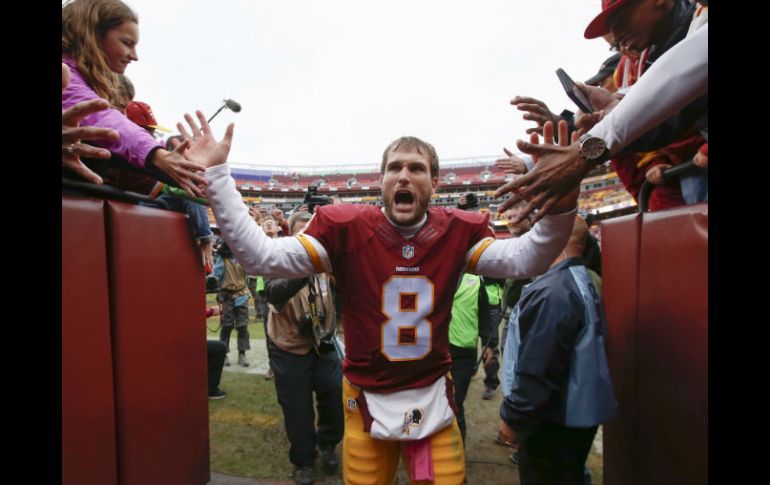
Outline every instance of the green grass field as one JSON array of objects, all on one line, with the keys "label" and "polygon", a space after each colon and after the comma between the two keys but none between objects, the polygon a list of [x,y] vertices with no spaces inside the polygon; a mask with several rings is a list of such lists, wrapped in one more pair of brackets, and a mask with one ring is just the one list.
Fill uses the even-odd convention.
[{"label": "green grass field", "polygon": [[[289,480],[293,469],[288,459],[289,444],[285,434],[282,412],[276,398],[273,382],[253,374],[224,372],[221,386],[228,394],[226,399],[209,402],[211,467],[213,471],[239,476],[268,479]],[[493,439],[497,431],[499,399],[484,401],[480,398],[483,387],[483,375],[479,374],[473,378],[469,394],[465,404],[468,429],[468,442],[466,452],[466,462],[468,483],[490,485],[502,484],[519,485],[518,468],[508,460],[509,450],[496,444]],[[587,461],[595,485],[603,484],[602,456],[593,449]],[[342,484],[341,475],[324,477],[320,466],[316,466],[317,483],[328,485]],[[408,484],[402,468],[395,484]]]},{"label": "green grass field", "polygon": [[[236,372],[223,372],[220,388],[227,393],[227,398],[209,402],[210,432],[210,461],[212,471],[239,476],[275,480],[290,480],[293,468],[288,458],[289,445],[285,432],[282,412],[277,400],[273,381],[266,381],[262,375]],[[468,431],[468,441],[466,449],[466,461],[468,484],[519,484],[517,467],[508,460],[510,450],[494,443],[499,421],[498,412],[501,398],[499,391],[496,399],[485,401],[480,398],[483,391],[483,372],[479,372],[472,380],[465,406]],[[592,475],[594,485],[602,484],[602,456],[593,449],[587,463]],[[340,475],[324,477],[318,464],[316,468],[317,483],[327,485],[337,485],[342,483]],[[258,321],[250,324],[250,332],[253,338],[263,338],[262,322]],[[402,468],[395,483],[399,485],[409,483]],[[212,317],[208,323],[209,328],[218,327],[218,317]],[[209,332],[210,339],[217,334]]]},{"label": "green grass field", "polygon": [[284,478],[292,471],[288,459],[288,442],[283,427],[283,417],[275,396],[274,383],[258,376],[247,374],[224,372],[220,387],[228,393],[227,398],[209,402],[211,464],[212,470],[240,476],[247,476],[259,478]]}]

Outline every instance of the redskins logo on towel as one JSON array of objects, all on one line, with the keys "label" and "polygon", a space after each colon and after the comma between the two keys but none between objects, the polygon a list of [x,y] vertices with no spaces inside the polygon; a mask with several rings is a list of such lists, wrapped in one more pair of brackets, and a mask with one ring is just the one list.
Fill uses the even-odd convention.
[{"label": "redskins logo on towel", "polygon": [[419,408],[414,408],[404,413],[404,424],[402,430],[403,434],[408,436],[410,433],[410,427],[417,427],[421,425],[423,421],[424,415],[423,409]]},{"label": "redskins logo on towel", "polygon": [[347,407],[350,412],[355,411],[357,405],[355,399],[347,399],[346,404]]}]

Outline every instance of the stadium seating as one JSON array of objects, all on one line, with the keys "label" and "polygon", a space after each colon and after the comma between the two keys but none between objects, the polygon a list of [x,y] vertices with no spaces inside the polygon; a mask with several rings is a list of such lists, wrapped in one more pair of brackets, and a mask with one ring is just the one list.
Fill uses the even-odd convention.
[{"label": "stadium seating", "polygon": [[[320,179],[324,182],[319,189],[321,193],[334,193],[344,197],[352,197],[356,198],[376,196],[380,188],[381,174],[375,164],[370,171],[352,170],[348,173],[340,173],[338,169],[330,168],[328,174],[315,170],[314,175],[275,169],[233,169],[233,175],[236,180],[236,185],[246,194],[251,196],[268,195],[273,199],[280,194],[295,201],[286,204],[291,205],[296,204],[296,199],[304,194],[308,186],[317,184]],[[470,191],[483,192],[492,192],[500,186],[510,180],[510,176],[500,170],[491,162],[466,163],[451,165],[440,168],[438,193],[444,197],[434,198],[433,202],[443,205],[453,205],[456,201],[456,195]],[[620,183],[615,174],[605,167],[593,171],[583,180],[579,203],[580,213],[609,214],[615,211],[628,210],[636,205],[632,198]],[[488,201],[482,199],[482,206]]]}]

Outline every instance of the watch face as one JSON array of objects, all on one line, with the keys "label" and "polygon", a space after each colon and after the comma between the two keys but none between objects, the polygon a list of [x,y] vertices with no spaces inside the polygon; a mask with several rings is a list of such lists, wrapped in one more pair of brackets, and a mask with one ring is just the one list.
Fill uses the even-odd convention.
[{"label": "watch face", "polygon": [[583,141],[580,147],[583,155],[586,159],[593,160],[598,158],[604,153],[606,149],[606,145],[604,141],[600,138],[596,137],[589,137]]}]

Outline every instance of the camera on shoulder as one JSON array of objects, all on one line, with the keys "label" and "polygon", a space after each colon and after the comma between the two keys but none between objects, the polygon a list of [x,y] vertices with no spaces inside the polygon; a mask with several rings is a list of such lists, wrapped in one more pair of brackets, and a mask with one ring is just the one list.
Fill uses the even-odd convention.
[{"label": "camera on shoulder", "polygon": [[321,206],[334,203],[331,197],[320,195],[318,193],[318,186],[311,185],[308,188],[303,201],[303,204],[308,206],[308,210],[311,214],[314,213],[316,206]]},{"label": "camera on shoulder", "polygon": [[212,273],[206,274],[206,293],[216,293],[221,290],[219,281],[217,277]]}]

